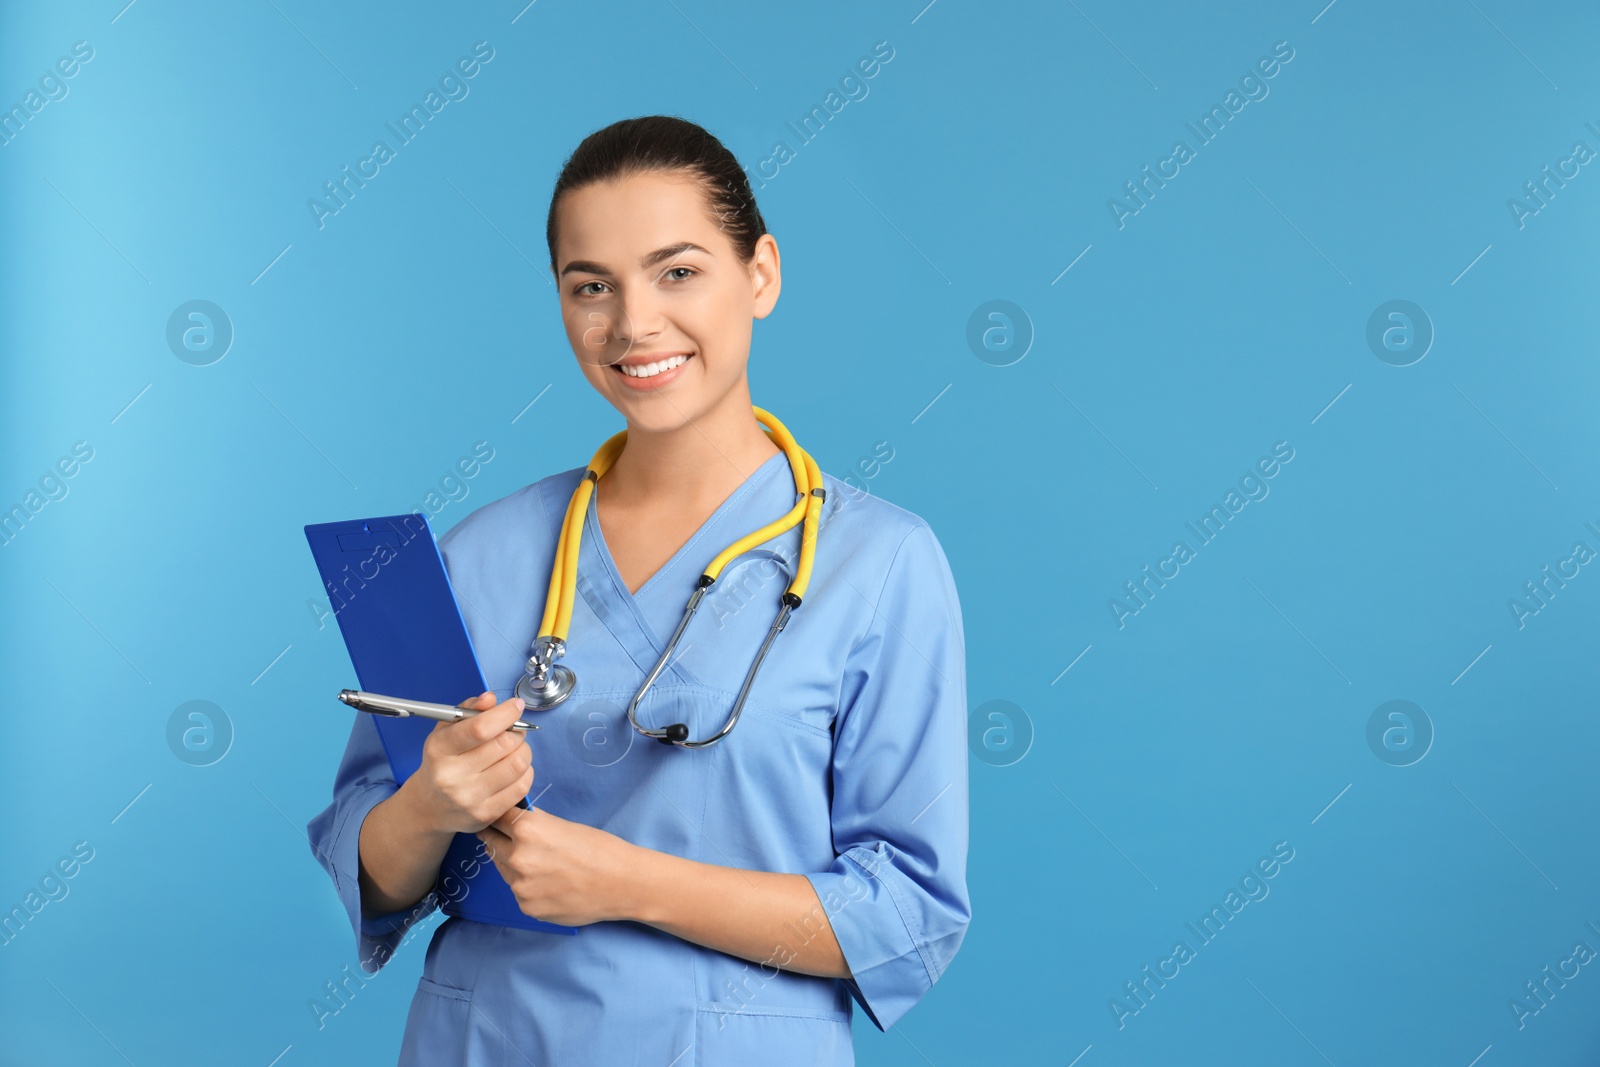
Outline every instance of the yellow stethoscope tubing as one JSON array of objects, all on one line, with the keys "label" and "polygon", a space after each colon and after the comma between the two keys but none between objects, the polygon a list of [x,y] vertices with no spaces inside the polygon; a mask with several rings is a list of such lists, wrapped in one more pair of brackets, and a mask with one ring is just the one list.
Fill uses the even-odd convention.
[{"label": "yellow stethoscope tubing", "polygon": [[[804,522],[800,558],[794,577],[784,595],[796,607],[805,594],[813,568],[817,530],[823,499],[821,470],[776,417],[758,407],[751,408],[757,420],[768,425],[763,431],[786,453],[801,499],[782,517],[731,544],[713,560],[704,573],[701,586],[712,584],[730,560]],[[564,643],[568,634],[575,595],[581,529],[595,486],[621,454],[628,434],[625,429],[609,439],[597,450],[568,505],[556,551],[545,610],[539,633],[541,638],[553,638]]]},{"label": "yellow stethoscope tubing", "polygon": [[585,475],[569,501],[557,547],[544,615],[539,632],[539,636],[556,636],[564,642],[568,632],[575,593],[578,552],[568,550],[581,542],[581,527],[595,485],[620,454],[626,442],[626,430],[610,438],[598,449],[591,461]]}]

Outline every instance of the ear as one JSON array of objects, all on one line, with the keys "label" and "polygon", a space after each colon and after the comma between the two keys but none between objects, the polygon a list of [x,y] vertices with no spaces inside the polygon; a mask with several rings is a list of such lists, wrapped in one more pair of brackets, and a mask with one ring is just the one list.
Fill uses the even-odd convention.
[{"label": "ear", "polygon": [[771,233],[762,235],[758,240],[750,267],[754,301],[753,317],[757,319],[765,318],[775,306],[781,290],[781,262],[778,245]]}]

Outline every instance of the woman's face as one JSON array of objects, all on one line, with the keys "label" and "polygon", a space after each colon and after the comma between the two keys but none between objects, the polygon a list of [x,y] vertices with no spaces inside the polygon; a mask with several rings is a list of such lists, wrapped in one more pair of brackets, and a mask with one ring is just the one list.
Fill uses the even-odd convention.
[{"label": "woman's face", "polygon": [[556,282],[568,340],[588,381],[635,426],[653,430],[674,429],[705,414],[737,388],[745,388],[753,321],[770,313],[780,289],[777,246],[770,234],[761,237],[751,263],[743,263],[711,213],[700,185],[686,174],[650,172],[619,180],[593,183],[565,193],[557,209]]}]

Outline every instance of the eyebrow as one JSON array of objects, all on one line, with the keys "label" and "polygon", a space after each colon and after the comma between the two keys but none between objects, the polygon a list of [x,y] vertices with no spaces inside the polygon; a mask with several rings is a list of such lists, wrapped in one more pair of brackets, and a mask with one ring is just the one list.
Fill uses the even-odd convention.
[{"label": "eyebrow", "polygon": [[[691,242],[683,241],[657,249],[641,258],[640,262],[641,268],[647,268],[688,251],[695,251],[711,255],[708,250]],[[561,276],[574,272],[590,273],[610,277],[613,273],[604,266],[591,261],[574,260],[568,262],[560,271]]]}]

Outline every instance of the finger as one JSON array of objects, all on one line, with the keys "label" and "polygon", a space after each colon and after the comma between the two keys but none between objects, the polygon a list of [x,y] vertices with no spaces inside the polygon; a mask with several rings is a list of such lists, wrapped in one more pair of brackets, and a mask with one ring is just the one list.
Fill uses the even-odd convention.
[{"label": "finger", "polygon": [[487,798],[505,790],[518,782],[531,765],[531,754],[524,743],[521,751],[514,751],[505,755],[474,775],[473,782],[476,791]]},{"label": "finger", "polygon": [[461,766],[473,773],[482,773],[502,760],[523,750],[531,751],[524,735],[511,731],[505,731],[474,748],[455,754]]},{"label": "finger", "polygon": [[462,733],[471,738],[479,745],[507,734],[511,725],[520,717],[525,709],[525,704],[521,698],[514,696],[503,702],[495,704],[491,695],[489,708],[455,725],[462,727]]},{"label": "finger", "polygon": [[[455,752],[464,752],[480,746],[506,732],[521,715],[525,706],[521,698],[514,696],[504,702],[490,706],[477,714],[446,726],[449,747]],[[484,703],[481,696],[477,703]],[[489,701],[494,699],[489,693]]]},{"label": "finger", "polygon": [[[477,711],[486,710],[494,705],[494,697],[492,692],[486,691],[476,696],[460,702],[455,706],[463,709]],[[434,724],[432,732],[438,733],[455,723],[439,721]]]},{"label": "finger", "polygon": [[530,814],[533,809],[524,809],[517,807],[513,804],[512,808],[489,825],[508,835],[513,835],[515,825],[519,819]]},{"label": "finger", "polygon": [[516,804],[519,797],[525,796],[532,779],[532,770],[511,757],[502,764],[459,784],[451,791],[457,796],[462,810],[479,826],[492,822]]},{"label": "finger", "polygon": [[492,824],[474,834],[485,844],[492,861],[499,855],[504,855],[509,850],[513,839]]},{"label": "finger", "polygon": [[507,774],[502,783],[514,782],[523,772],[532,766],[533,758],[531,747],[522,738],[517,738],[509,751],[492,762],[486,770],[497,774]]},{"label": "finger", "polygon": [[500,809],[501,814],[489,824],[505,833],[510,833],[518,817],[528,814],[527,810],[517,807],[518,801],[525,798],[532,784],[533,776],[531,767],[521,773],[510,785],[492,795],[490,799],[490,807]]}]

